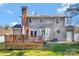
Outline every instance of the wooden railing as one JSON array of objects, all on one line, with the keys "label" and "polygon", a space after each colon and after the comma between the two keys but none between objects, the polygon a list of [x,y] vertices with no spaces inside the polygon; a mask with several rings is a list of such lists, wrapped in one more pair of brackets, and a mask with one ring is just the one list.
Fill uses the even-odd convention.
[{"label": "wooden railing", "polygon": [[[36,38],[27,38],[27,36],[23,35],[6,35],[5,38],[5,47],[8,49],[21,49],[34,48],[39,48],[43,47],[43,45],[44,41],[42,37]],[[30,37],[30,36],[29,35],[29,37]]]}]

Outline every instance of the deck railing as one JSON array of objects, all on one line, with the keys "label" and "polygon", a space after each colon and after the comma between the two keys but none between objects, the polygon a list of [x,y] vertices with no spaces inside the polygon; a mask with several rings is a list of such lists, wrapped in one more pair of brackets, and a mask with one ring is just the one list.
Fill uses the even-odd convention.
[{"label": "deck railing", "polygon": [[37,37],[39,38],[35,37],[32,37],[32,39],[29,35],[28,37],[25,35],[6,35],[5,38],[5,45],[6,49],[21,49],[34,48],[39,48],[43,47],[43,43],[44,41],[42,37],[43,36]]}]

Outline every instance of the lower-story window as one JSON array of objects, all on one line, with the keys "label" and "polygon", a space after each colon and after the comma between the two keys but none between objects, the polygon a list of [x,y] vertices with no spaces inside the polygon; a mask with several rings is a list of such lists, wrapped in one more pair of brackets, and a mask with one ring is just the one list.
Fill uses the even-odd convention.
[{"label": "lower-story window", "polygon": [[31,31],[31,37],[33,37],[33,31]]},{"label": "lower-story window", "polygon": [[31,35],[31,37],[36,37],[37,35],[37,31],[30,31]]},{"label": "lower-story window", "polygon": [[60,30],[57,30],[57,34],[60,34]]},{"label": "lower-story window", "polygon": [[37,32],[37,31],[34,31],[34,35],[36,38]]}]

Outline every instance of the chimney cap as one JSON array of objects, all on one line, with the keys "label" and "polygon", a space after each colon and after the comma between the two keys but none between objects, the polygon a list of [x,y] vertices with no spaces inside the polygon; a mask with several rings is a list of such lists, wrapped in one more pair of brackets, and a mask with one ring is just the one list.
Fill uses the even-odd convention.
[{"label": "chimney cap", "polygon": [[22,9],[27,9],[27,6],[22,6]]}]

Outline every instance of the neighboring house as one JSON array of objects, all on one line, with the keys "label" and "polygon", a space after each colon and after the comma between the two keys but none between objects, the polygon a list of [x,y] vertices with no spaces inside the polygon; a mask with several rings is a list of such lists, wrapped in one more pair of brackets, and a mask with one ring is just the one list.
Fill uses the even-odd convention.
[{"label": "neighboring house", "polygon": [[66,41],[70,42],[74,41],[74,29],[75,27],[70,25],[65,27],[66,29],[66,33],[67,37],[66,35]]},{"label": "neighboring house", "polygon": [[12,27],[12,31],[13,35],[21,35],[22,33],[22,28],[21,24],[17,24]]},{"label": "neighboring house", "polygon": [[74,40],[79,42],[79,27],[75,27],[74,30]]},{"label": "neighboring house", "polygon": [[0,27],[0,42],[5,42],[5,35],[12,35],[12,28],[11,27],[7,28],[2,27],[1,29]]},{"label": "neighboring house", "polygon": [[67,26],[65,27],[66,29],[67,40],[65,41],[72,42],[73,41],[74,42],[78,41],[77,42],[79,41],[79,27],[73,26]]}]

